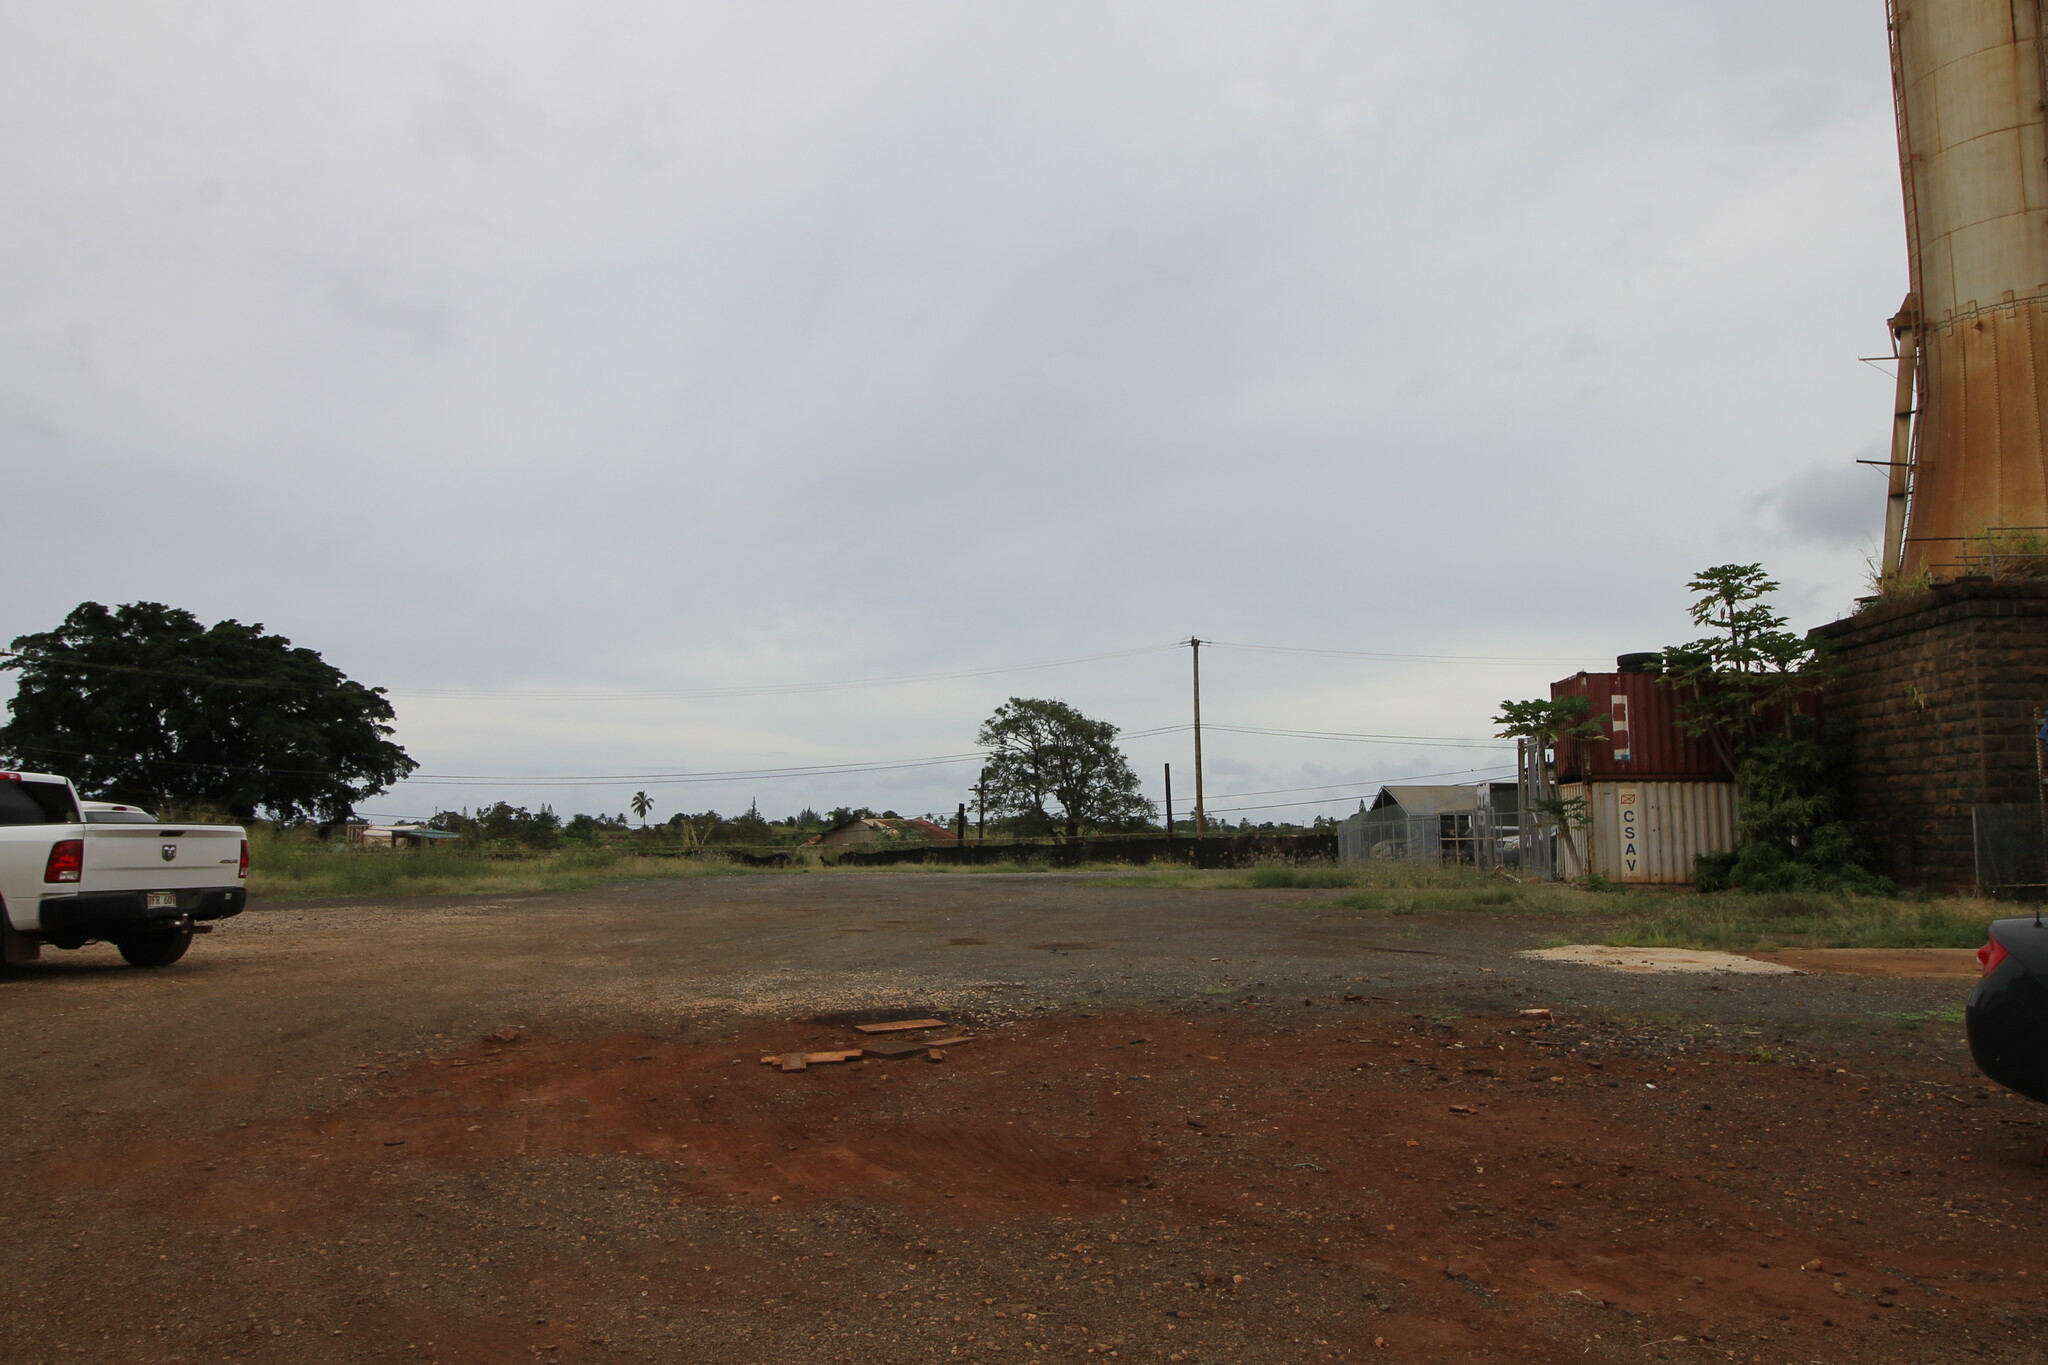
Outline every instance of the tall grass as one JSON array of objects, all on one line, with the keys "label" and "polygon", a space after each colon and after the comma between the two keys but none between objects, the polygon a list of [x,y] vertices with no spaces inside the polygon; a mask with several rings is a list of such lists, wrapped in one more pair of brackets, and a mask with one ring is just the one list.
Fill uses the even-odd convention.
[{"label": "tall grass", "polygon": [[600,849],[571,849],[514,858],[490,857],[471,850],[437,848],[385,851],[340,849],[304,838],[282,836],[259,829],[251,829],[250,894],[268,900],[537,892],[580,890],[615,882],[736,874],[754,871],[722,859],[652,858]]},{"label": "tall grass", "polygon": [[1635,923],[1603,939],[1611,945],[1638,947],[1686,947],[1738,950],[1795,947],[1893,948],[1898,947],[1974,948],[1984,944],[1990,921],[2010,914],[2014,908],[1976,899],[1922,901],[1792,894],[1762,895],[1725,894],[1670,897]]},{"label": "tall grass", "polygon": [[[1800,894],[1698,893],[1649,889],[1591,892],[1560,884],[1517,882],[1467,869],[1380,862],[1357,865],[1273,863],[1210,872],[1171,864],[1136,870],[1124,865],[1092,865],[1101,887],[1327,891],[1347,893],[1309,903],[1403,916],[1430,913],[1484,913],[1579,921],[1574,937],[1619,946],[1746,950],[1791,947],[1976,947],[1983,943],[1988,924],[2013,908],[1979,900],[1910,900]],[[257,828],[252,829],[251,892],[267,900],[575,892],[615,883],[731,875],[807,874],[858,877],[927,874],[997,874],[1047,871],[1041,864],[1009,863],[963,866],[910,864],[875,868],[828,868],[805,862],[786,869],[761,869],[719,858],[652,857],[607,849],[568,849],[507,858],[465,849],[351,851]]]},{"label": "tall grass", "polygon": [[839,876],[858,876],[945,873],[1003,874],[1046,870],[1026,864],[1003,863],[958,867],[915,864],[874,868],[826,868],[807,860],[785,867],[755,867],[710,853],[700,857],[651,856],[605,848],[571,848],[517,855],[491,854],[468,848],[429,847],[413,850],[349,850],[297,834],[281,834],[255,825],[251,829],[250,894],[269,901],[367,897],[512,894],[588,890],[605,884],[734,875],[815,874],[826,871]]},{"label": "tall grass", "polygon": [[1469,869],[1377,862],[1358,865],[1302,867],[1274,864],[1224,871],[1161,868],[1134,875],[1104,877],[1103,886],[1239,889],[1336,889],[1350,892],[1325,904],[1395,915],[1472,912],[1591,921],[1580,937],[1616,946],[1752,950],[1795,947],[1978,947],[1991,921],[2014,912],[2012,907],[1974,899],[1914,900],[1809,894],[1698,893],[1654,888],[1593,892],[1562,884],[1515,882]]}]

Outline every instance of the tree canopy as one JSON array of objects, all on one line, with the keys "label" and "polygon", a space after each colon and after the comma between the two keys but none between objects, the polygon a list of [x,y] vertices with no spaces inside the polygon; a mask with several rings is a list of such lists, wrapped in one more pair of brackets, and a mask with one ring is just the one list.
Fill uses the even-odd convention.
[{"label": "tree canopy", "polygon": [[1496,732],[1499,738],[1527,738],[1541,745],[1547,757],[1565,739],[1598,739],[1604,737],[1603,723],[1607,716],[1591,716],[1590,699],[1583,696],[1567,696],[1553,699],[1503,700],[1493,723],[1501,728]]},{"label": "tree canopy", "polygon": [[1805,638],[1786,629],[1787,619],[1764,600],[1781,587],[1756,564],[1714,566],[1695,575],[1686,586],[1697,595],[1687,614],[1710,634],[1661,651],[1663,681],[1686,695],[1681,724],[1689,733],[1707,738],[1733,773],[1767,728],[1790,734],[1798,700],[1814,688],[1815,650]]},{"label": "tree canopy", "polygon": [[[1528,740],[1536,747],[1536,762],[1552,772],[1560,744],[1567,740],[1601,740],[1607,715],[1592,716],[1589,697],[1573,695],[1549,699],[1503,700],[1498,714],[1494,718],[1498,737]],[[1575,833],[1591,824],[1587,798],[1553,793],[1530,797],[1531,812],[1549,821],[1557,830],[1574,862],[1580,859]]]},{"label": "tree canopy", "polygon": [[1153,817],[1153,805],[1140,794],[1138,778],[1115,743],[1116,726],[1087,717],[1062,700],[1010,698],[981,726],[977,739],[990,752],[984,776],[984,797],[990,810],[1043,830],[1062,829],[1070,838],[1088,829],[1124,829]]},{"label": "tree canopy", "polygon": [[279,820],[347,818],[358,801],[384,791],[418,766],[391,739],[393,710],[381,690],[353,682],[314,652],[262,628],[229,620],[207,627],[187,611],[148,601],[109,607],[88,601],[74,609],[55,630],[16,637],[0,667],[19,675],[8,722],[0,728],[0,756],[19,767],[66,773],[88,794],[147,805],[212,807],[246,820],[262,813]]}]

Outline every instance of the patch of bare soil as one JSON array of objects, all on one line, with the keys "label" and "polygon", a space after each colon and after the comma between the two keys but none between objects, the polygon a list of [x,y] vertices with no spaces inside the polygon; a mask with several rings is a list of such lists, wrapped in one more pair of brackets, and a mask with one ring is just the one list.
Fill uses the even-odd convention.
[{"label": "patch of bare soil", "polygon": [[1976,978],[1982,969],[1973,949],[1841,949],[1795,949],[1751,951],[1743,955],[1757,960],[1811,972],[1826,972],[1890,978]]},{"label": "patch of bare soil", "polygon": [[1047,1018],[990,1030],[946,1059],[821,1065],[793,1074],[759,1064],[761,1055],[859,1045],[847,1027],[790,1023],[693,1041],[635,1035],[488,1040],[338,1081],[334,1103],[294,1117],[199,1133],[125,1116],[36,1161],[15,1217],[36,1219],[50,1255],[14,1269],[1,1291],[11,1359],[878,1362],[1120,1359],[1176,1362],[1713,1360],[1907,1362],[2040,1359],[2044,1172],[2036,1107],[1944,1077],[1859,1077],[1826,1060],[1696,1051],[1650,1029],[1515,1019],[1429,1021],[1359,1008]]}]

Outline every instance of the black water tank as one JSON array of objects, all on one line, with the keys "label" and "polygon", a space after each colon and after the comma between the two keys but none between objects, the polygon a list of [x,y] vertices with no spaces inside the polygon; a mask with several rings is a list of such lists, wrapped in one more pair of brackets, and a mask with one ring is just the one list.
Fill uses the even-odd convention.
[{"label": "black water tank", "polygon": [[1617,671],[1624,674],[1661,672],[1661,652],[1636,652],[1619,655],[1617,659]]}]

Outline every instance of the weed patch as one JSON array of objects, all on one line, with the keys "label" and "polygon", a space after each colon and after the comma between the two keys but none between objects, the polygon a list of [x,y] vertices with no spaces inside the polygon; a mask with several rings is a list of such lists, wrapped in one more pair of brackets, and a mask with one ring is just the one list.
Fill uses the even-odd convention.
[{"label": "weed patch", "polygon": [[654,856],[618,849],[576,847],[521,853],[487,852],[474,849],[433,847],[411,850],[350,850],[302,836],[281,835],[258,826],[251,828],[250,894],[271,901],[343,898],[513,894],[580,891],[608,884],[721,876],[799,875],[1008,874],[1046,871],[1042,866],[1010,862],[961,867],[917,864],[876,868],[831,868],[809,861],[781,867],[757,867],[712,853],[696,857]]},{"label": "weed patch", "polygon": [[[1981,900],[1913,900],[1806,891],[1704,893],[1608,884],[1598,890],[1558,883],[1512,882],[1474,870],[1386,862],[1336,867],[1268,865],[1219,872],[1173,867],[1103,877],[1103,886],[1247,889],[1320,886],[1349,892],[1325,904],[1397,916],[1465,912],[1595,921],[1601,926],[1592,940],[1618,947],[1666,947],[1736,951],[1779,948],[1973,948],[1983,944],[1989,923],[2012,909]],[[1545,946],[1561,946],[1567,939],[1545,940]]]},{"label": "weed patch", "polygon": [[1984,942],[1989,923],[2001,913],[1997,906],[1978,900],[1911,902],[1892,899],[1793,894],[1757,895],[1721,893],[1672,897],[1636,923],[1607,936],[1603,942],[1621,947],[1677,947],[1737,950],[1791,947],[1839,948],[1976,947]]}]

